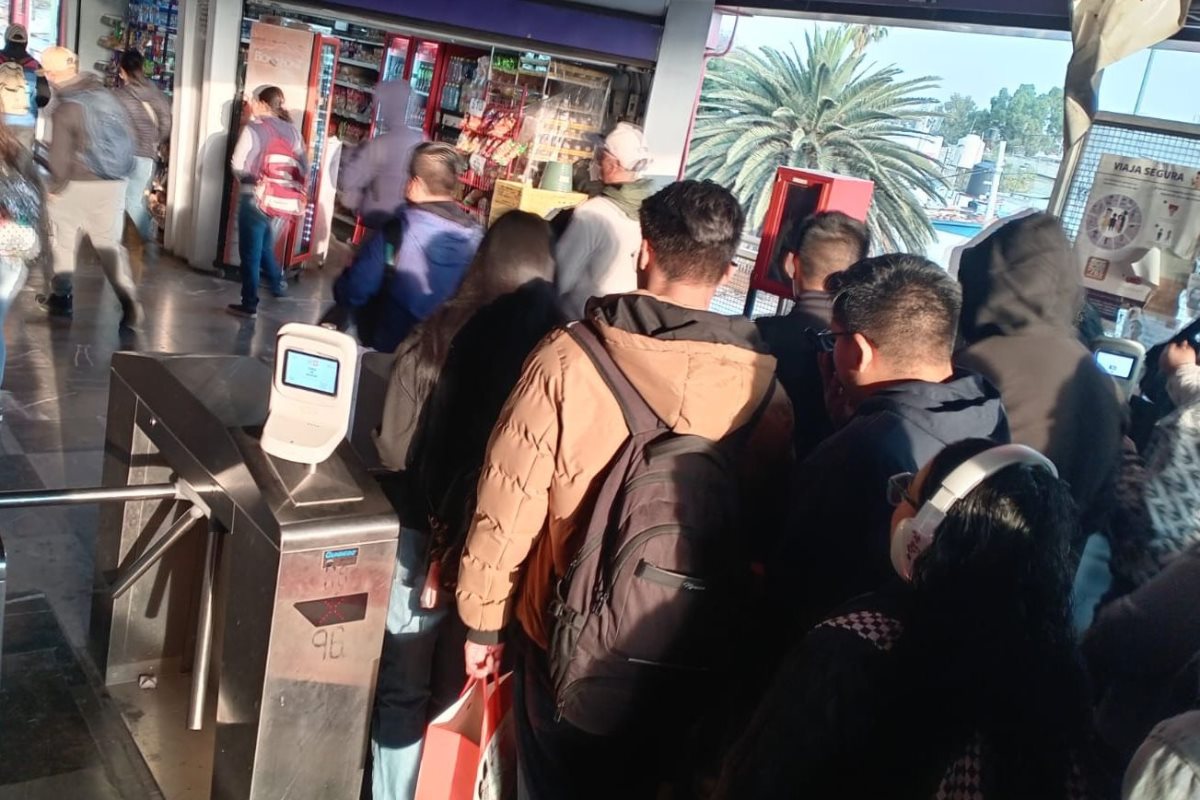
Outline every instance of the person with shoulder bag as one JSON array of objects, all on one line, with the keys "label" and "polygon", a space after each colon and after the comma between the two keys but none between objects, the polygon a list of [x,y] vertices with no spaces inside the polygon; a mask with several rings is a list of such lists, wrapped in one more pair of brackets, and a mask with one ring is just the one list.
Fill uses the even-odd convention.
[{"label": "person with shoulder bag", "polygon": [[227,309],[231,314],[251,319],[256,317],[259,302],[258,289],[261,273],[264,269],[273,294],[277,298],[287,296],[286,278],[275,254],[274,220],[294,220],[303,215],[307,200],[306,188],[307,162],[304,141],[292,121],[282,90],[274,85],[257,89],[248,102],[251,118],[243,128],[232,155],[231,167],[240,184],[238,215],[238,245],[242,279],[242,297],[239,303],[229,305]]}]

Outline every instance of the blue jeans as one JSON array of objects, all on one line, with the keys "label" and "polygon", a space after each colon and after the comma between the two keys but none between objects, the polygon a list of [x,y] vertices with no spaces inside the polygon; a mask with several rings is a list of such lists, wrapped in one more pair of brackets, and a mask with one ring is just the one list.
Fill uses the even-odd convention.
[{"label": "blue jeans", "polygon": [[411,800],[415,792],[425,731],[430,719],[450,705],[457,698],[466,681],[463,658],[465,631],[451,605],[443,601],[437,609],[421,609],[419,600],[427,572],[428,534],[402,527],[388,610],[385,636],[377,683],[372,733],[372,800]]},{"label": "blue jeans", "polygon": [[28,270],[24,262],[16,259],[0,259],[0,385],[2,385],[6,356],[5,338],[3,334],[3,326],[8,312],[25,282],[28,275]]},{"label": "blue jeans", "polygon": [[238,226],[242,284],[242,305],[249,310],[256,309],[259,301],[258,292],[261,271],[265,271],[269,284],[277,294],[285,290],[282,272],[274,253],[274,235],[270,218],[259,210],[253,197],[243,193],[239,199]]},{"label": "blue jeans", "polygon": [[126,193],[126,212],[134,224],[144,242],[151,241],[153,219],[150,212],[147,194],[153,177],[156,163],[154,159],[145,157],[136,157],[134,171],[128,178]]}]

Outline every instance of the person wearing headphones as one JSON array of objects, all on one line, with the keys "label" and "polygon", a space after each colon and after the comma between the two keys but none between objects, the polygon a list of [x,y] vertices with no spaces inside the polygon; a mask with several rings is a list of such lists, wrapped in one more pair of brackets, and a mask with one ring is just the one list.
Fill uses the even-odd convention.
[{"label": "person wearing headphones", "polygon": [[573,321],[584,318],[586,304],[591,298],[631,292],[637,289],[637,261],[642,240],[639,213],[642,204],[654,191],[653,181],[640,177],[651,161],[642,129],[628,123],[620,123],[598,146],[591,168],[592,178],[603,183],[601,193],[575,208],[554,252],[557,264],[556,284],[564,314]]},{"label": "person wearing headphones", "polygon": [[1070,616],[1070,543],[1080,524],[1071,492],[1050,461],[1032,448],[969,438],[946,447],[915,475],[903,473],[890,480],[892,584],[844,605],[811,630],[786,659],[747,730],[726,760],[717,798],[831,797],[964,798],[1010,799],[1086,797],[1092,783],[1086,747],[1090,734],[1090,709]]}]

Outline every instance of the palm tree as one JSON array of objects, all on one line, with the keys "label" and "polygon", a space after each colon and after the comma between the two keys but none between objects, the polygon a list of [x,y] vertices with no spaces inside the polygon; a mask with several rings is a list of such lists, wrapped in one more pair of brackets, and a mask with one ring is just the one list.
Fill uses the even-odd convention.
[{"label": "palm tree", "polygon": [[791,54],[767,47],[757,52],[737,51],[727,58],[712,63],[703,88],[688,161],[689,177],[713,180],[729,187],[748,210],[751,227],[759,231],[770,200],[770,188],[776,168],[781,165],[821,170],[874,180],[873,209],[868,221],[874,240],[884,249],[923,252],[934,233],[922,208],[921,195],[938,199],[942,185],[940,165],[905,142],[916,123],[930,117],[936,101],[921,94],[936,87],[936,78],[901,79],[898,67],[877,68],[864,63],[864,53],[854,54],[856,33],[849,25],[807,35],[804,56],[793,46]]}]

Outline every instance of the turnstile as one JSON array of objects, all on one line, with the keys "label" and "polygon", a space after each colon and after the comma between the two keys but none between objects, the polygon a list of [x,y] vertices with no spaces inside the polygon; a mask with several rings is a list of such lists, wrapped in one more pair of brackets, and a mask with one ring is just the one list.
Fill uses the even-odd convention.
[{"label": "turnstile", "polygon": [[[252,358],[118,353],[112,363],[103,481],[107,491],[146,488],[145,496],[101,507],[89,648],[108,685],[152,683],[159,677],[191,672],[191,700],[181,728],[215,724],[211,797],[222,800],[357,799],[362,785],[371,707],[399,529],[396,514],[346,441],[327,462],[312,468],[275,460],[262,452],[255,434],[266,419],[271,367]],[[205,701],[210,685],[217,691],[216,703]]]}]

